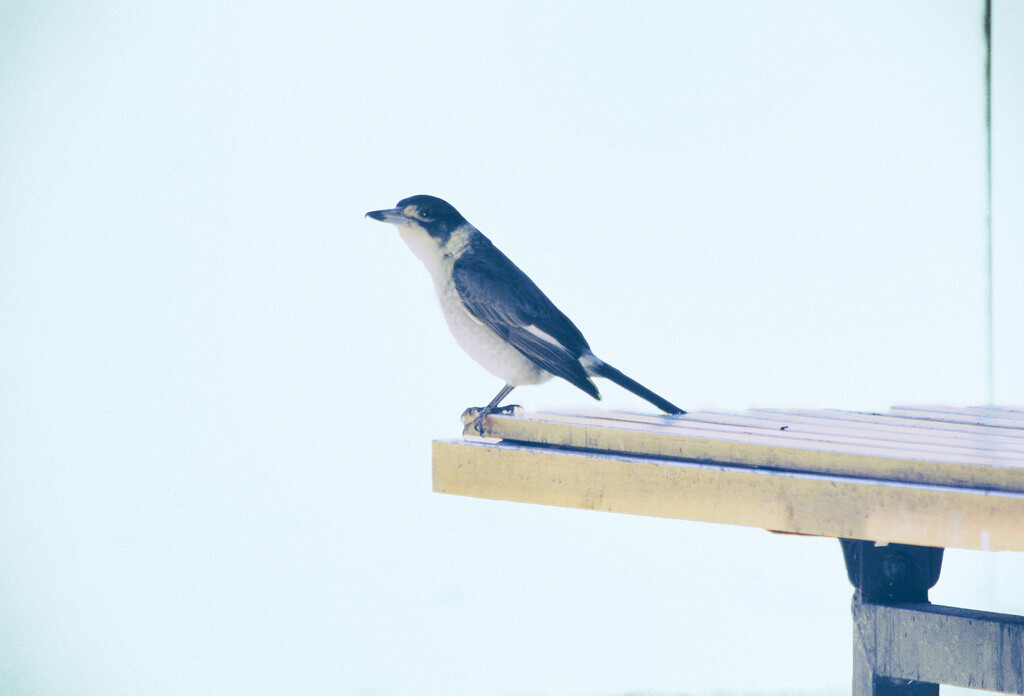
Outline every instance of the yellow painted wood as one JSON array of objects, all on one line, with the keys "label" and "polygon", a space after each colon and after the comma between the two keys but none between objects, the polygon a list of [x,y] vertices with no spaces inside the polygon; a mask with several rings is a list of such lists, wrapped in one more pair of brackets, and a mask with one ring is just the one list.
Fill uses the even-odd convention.
[{"label": "yellow painted wood", "polygon": [[828,420],[820,414],[812,427],[774,411],[770,419],[695,413],[680,417],[601,414],[590,416],[541,413],[523,417],[495,416],[485,419],[485,437],[535,444],[685,460],[724,463],[777,470],[872,478],[892,482],[929,484],[1024,493],[1024,440],[1012,436],[1024,428],[991,427],[982,432],[958,430],[951,436],[936,435],[935,427],[920,430],[877,426],[873,421]]},{"label": "yellow painted wood", "polygon": [[775,531],[971,549],[1024,550],[1024,408],[904,406],[883,414],[799,409],[691,413],[681,417],[596,411],[583,414],[535,414],[486,418],[484,435],[502,444],[435,442],[434,486],[440,492],[534,503],[761,527]]},{"label": "yellow painted wood", "polygon": [[933,546],[988,550],[1024,550],[1024,493],[974,490],[970,488],[901,483],[831,474],[788,473],[741,466],[730,466],[596,452],[577,452],[536,445],[436,441],[433,456],[433,485],[436,492],[510,501],[758,527],[778,531]]}]

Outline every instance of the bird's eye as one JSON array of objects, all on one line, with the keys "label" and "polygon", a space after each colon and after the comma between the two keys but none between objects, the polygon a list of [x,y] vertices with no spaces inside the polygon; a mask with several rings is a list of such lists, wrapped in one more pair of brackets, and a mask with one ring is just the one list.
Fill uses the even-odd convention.
[{"label": "bird's eye", "polygon": [[431,209],[422,207],[417,210],[417,214],[420,219],[425,220],[429,220],[433,218]]}]

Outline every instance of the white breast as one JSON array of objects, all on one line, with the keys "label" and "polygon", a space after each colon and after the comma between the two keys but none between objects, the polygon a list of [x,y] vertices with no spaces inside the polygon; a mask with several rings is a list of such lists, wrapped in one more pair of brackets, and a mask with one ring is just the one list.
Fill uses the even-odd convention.
[{"label": "white breast", "polygon": [[452,280],[453,257],[464,247],[469,237],[476,230],[461,228],[453,233],[444,248],[440,247],[418,229],[400,228],[402,238],[424,264],[431,275],[442,311],[452,335],[465,352],[487,370],[512,386],[539,384],[551,378],[551,374],[540,368],[471,315],[462,303]]},{"label": "white breast", "polygon": [[453,284],[449,281],[435,282],[435,286],[442,311],[453,336],[466,353],[491,373],[499,377],[512,386],[518,386],[541,383],[551,378],[550,374],[538,367],[512,346],[500,338],[483,324],[477,321],[464,307]]}]

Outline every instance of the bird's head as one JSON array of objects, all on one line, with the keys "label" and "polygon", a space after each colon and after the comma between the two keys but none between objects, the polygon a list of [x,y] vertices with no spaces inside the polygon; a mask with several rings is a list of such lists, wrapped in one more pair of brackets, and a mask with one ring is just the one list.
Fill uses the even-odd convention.
[{"label": "bird's head", "polygon": [[467,222],[454,207],[442,199],[427,195],[416,195],[399,201],[396,208],[367,212],[366,216],[376,220],[393,224],[403,232],[403,236],[417,233],[428,235],[440,248],[446,244],[452,232]]}]

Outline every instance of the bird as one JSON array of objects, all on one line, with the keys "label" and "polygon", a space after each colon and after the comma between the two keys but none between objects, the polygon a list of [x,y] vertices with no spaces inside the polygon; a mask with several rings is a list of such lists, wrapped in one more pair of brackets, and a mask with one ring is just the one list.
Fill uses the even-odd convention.
[{"label": "bird", "polygon": [[480,409],[468,427],[483,435],[483,422],[515,387],[540,384],[557,375],[598,400],[602,397],[592,377],[607,378],[670,415],[682,415],[686,412],[597,357],[576,325],[542,292],[540,288],[483,234],[445,200],[429,195],[415,195],[399,201],[396,208],[371,211],[365,217],[394,225],[405,243],[429,271],[447,326],[462,349],[479,364],[506,383],[488,405]]}]

